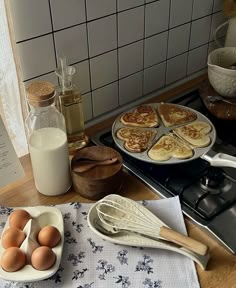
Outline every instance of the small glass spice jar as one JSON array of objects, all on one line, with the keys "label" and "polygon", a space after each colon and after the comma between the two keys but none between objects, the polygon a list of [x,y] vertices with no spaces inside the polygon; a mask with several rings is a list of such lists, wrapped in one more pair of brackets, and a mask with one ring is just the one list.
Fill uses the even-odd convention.
[{"label": "small glass spice jar", "polygon": [[56,94],[54,85],[52,83],[45,81],[38,81],[36,82],[32,82],[26,89],[28,102],[31,109],[25,123],[27,129],[29,150],[31,159],[35,183],[37,190],[44,195],[53,196],[62,194],[68,191],[71,186],[70,166],[65,121],[64,117],[55,107],[54,102]]}]

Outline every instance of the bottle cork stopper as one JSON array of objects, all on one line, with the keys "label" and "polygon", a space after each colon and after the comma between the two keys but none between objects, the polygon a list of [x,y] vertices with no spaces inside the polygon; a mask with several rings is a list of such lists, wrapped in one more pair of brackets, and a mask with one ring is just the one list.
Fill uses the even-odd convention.
[{"label": "bottle cork stopper", "polygon": [[26,88],[27,96],[29,103],[34,106],[47,106],[53,103],[54,101],[55,87],[51,82],[45,81],[37,81],[33,82]]}]

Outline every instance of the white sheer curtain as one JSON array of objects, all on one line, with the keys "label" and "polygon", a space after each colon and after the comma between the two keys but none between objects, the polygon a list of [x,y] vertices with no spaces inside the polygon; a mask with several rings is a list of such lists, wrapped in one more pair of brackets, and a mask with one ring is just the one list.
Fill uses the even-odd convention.
[{"label": "white sheer curtain", "polygon": [[0,113],[6,127],[15,149],[18,156],[19,157],[27,153],[28,151],[27,144],[24,127],[24,123],[22,113],[21,100],[17,74],[16,67],[14,59],[13,50],[11,44],[5,7],[4,0],[0,0]]}]

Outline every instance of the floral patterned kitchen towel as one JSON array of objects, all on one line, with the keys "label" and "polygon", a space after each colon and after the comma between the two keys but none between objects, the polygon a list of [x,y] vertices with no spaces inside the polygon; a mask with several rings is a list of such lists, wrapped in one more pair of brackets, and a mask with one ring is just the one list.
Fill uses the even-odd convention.
[{"label": "floral patterned kitchen towel", "polygon": [[[60,209],[64,216],[65,240],[63,254],[61,264],[58,270],[51,278],[41,281],[29,283],[21,283],[5,281],[0,279],[0,287],[7,288],[17,287],[24,288],[48,288],[52,287],[89,288],[192,288],[200,288],[195,267],[193,261],[186,257],[177,253],[166,250],[123,246],[111,243],[102,239],[91,231],[87,223],[87,215],[91,204],[70,203],[55,206]],[[164,222],[171,227],[182,233],[186,233],[186,230],[178,197],[168,199],[149,201],[143,201],[143,204],[155,214]],[[1,225],[0,229],[2,230],[7,219],[6,208],[1,207]]]}]

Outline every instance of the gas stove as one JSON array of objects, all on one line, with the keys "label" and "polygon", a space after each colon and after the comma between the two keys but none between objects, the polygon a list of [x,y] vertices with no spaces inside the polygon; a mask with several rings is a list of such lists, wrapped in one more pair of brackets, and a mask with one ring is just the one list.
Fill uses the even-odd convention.
[{"label": "gas stove", "polygon": [[[97,145],[105,145],[114,148],[122,155],[124,166],[128,171],[137,177],[162,198],[168,198],[178,195],[180,200],[183,213],[208,232],[210,236],[215,238],[232,253],[236,252],[236,168],[226,168],[212,167],[209,163],[202,159],[198,159],[180,164],[170,165],[158,165],[147,163],[129,156],[123,152],[118,148],[113,140],[110,128],[99,133],[93,136],[91,140]],[[210,114],[201,100],[198,90],[193,90],[184,95],[180,95],[171,100],[170,102],[190,107],[200,112],[209,118],[215,126],[217,133],[217,138],[212,150],[228,154],[236,157],[236,138],[234,132],[236,125],[235,121],[219,120]]]}]

